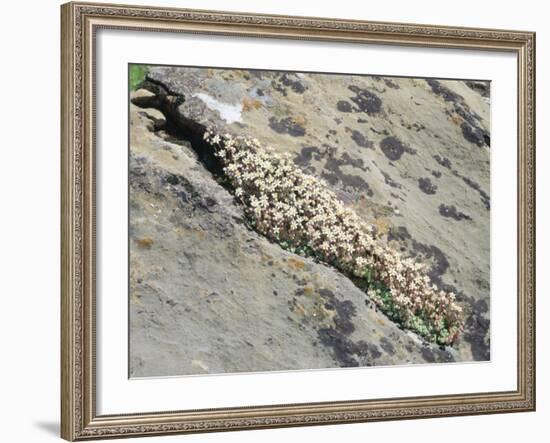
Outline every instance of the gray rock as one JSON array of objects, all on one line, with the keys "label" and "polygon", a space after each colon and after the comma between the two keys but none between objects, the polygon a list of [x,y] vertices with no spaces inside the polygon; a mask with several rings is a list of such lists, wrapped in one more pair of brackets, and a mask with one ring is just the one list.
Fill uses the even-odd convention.
[{"label": "gray rock", "polygon": [[130,365],[132,377],[323,368],[427,362],[426,348],[434,361],[450,361],[456,352],[443,352],[433,346],[425,345],[411,334],[402,331],[369,303],[364,293],[334,269],[288,252],[247,228],[240,208],[234,204],[232,195],[214,180],[189,147],[171,143],[151,132],[148,117],[131,105],[130,201]]},{"label": "gray rock", "polygon": [[138,106],[143,107],[147,107],[154,106],[157,102],[157,98],[156,94],[146,89],[140,89],[131,92],[131,101]]},{"label": "gray rock", "polygon": [[151,121],[149,124],[152,130],[158,130],[164,128],[166,125],[166,119],[163,113],[157,109],[153,108],[147,108],[140,112]]},{"label": "gray rock", "polygon": [[[131,107],[131,250],[133,275],[131,322],[131,369],[134,376],[311,368],[427,362],[484,360],[490,359],[489,332],[489,183],[489,88],[457,81],[302,74],[191,68],[153,67],[145,86],[156,94],[155,103],[178,128],[179,134],[151,133],[151,119]],[[331,185],[337,195],[380,232],[390,245],[431,265],[431,279],[442,288],[456,291],[468,314],[465,333],[453,348],[443,350],[422,344],[418,338],[399,329],[383,315],[368,307],[366,295],[333,269],[290,254],[247,229],[229,193],[215,182],[203,165],[211,165],[199,139],[205,127],[255,137],[277,150],[291,153],[297,165]],[[440,207],[451,208],[469,217],[441,216]],[[478,138],[465,137],[463,126],[468,126]],[[293,269],[290,259],[303,262],[303,269]],[[430,187],[421,186],[430,175]]]}]

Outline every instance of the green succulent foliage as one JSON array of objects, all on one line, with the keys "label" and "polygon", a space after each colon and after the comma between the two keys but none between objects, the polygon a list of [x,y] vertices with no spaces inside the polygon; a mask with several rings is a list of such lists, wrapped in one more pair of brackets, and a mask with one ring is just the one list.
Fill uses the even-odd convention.
[{"label": "green succulent foliage", "polygon": [[389,290],[383,284],[376,280],[373,271],[367,268],[364,272],[363,278],[365,286],[370,289],[374,289],[376,292],[380,310],[390,319],[404,328],[409,329],[428,340],[443,345],[448,344],[448,339],[452,332],[443,318],[436,327],[430,326],[430,322],[427,319],[427,314],[419,310],[412,316],[405,316],[394,302]]}]

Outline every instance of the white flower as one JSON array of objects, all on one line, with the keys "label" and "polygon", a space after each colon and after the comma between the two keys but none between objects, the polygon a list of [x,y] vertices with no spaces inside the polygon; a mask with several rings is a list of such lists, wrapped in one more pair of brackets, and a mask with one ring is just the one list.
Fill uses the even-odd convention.
[{"label": "white flower", "polygon": [[[405,258],[378,239],[372,226],[366,223],[350,208],[345,206],[328,187],[324,181],[304,173],[294,165],[288,152],[282,155],[273,152],[271,148],[263,147],[257,139],[238,137],[206,130],[203,137],[212,144],[217,144],[220,148],[215,154],[221,159],[224,173],[234,189],[236,198],[244,196],[240,201],[245,207],[246,214],[255,220],[255,229],[262,234],[274,236],[280,241],[299,243],[305,243],[321,254],[328,263],[362,278],[366,269],[371,270],[387,292],[369,289],[368,294],[377,305],[384,309],[385,303],[382,293],[389,294],[398,308],[405,327],[414,328],[413,318],[417,309],[426,313],[422,320],[435,330],[440,326],[439,320],[443,315],[447,320],[448,333],[444,336],[453,340],[462,327],[461,308],[456,301],[454,294],[439,290],[426,273],[426,267],[410,258]],[[281,231],[280,226],[286,226],[291,229]]]},{"label": "white flower", "polygon": [[365,267],[367,264],[367,260],[365,258],[361,257],[357,257],[355,261],[357,266],[360,267]]}]

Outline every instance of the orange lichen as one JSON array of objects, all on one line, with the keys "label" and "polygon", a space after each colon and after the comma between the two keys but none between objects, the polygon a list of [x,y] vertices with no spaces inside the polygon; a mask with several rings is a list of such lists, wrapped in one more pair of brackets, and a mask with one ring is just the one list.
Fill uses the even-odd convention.
[{"label": "orange lichen", "polygon": [[458,115],[456,114],[454,114],[449,117],[449,118],[453,123],[457,125],[461,125],[464,121],[464,119]]},{"label": "orange lichen", "polygon": [[287,261],[290,266],[297,270],[301,270],[304,269],[305,265],[306,264],[302,261],[294,258],[289,258]]},{"label": "orange lichen", "polygon": [[247,112],[253,110],[260,109],[263,105],[261,101],[257,99],[252,99],[247,97],[246,99],[245,97],[242,103],[243,108],[243,112]]},{"label": "orange lichen", "polygon": [[307,121],[305,117],[303,116],[293,116],[292,119],[293,123],[299,126],[303,127],[306,125]]},{"label": "orange lichen", "polygon": [[150,249],[152,246],[154,242],[152,238],[148,237],[145,237],[137,239],[135,241],[139,247],[147,249]]}]

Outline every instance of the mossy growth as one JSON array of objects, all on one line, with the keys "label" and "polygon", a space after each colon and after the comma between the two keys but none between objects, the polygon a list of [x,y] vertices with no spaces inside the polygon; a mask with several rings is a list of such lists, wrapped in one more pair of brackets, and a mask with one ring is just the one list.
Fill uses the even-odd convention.
[{"label": "mossy growth", "polygon": [[131,91],[138,89],[144,81],[147,75],[148,71],[148,66],[139,64],[129,64],[129,87]]}]

